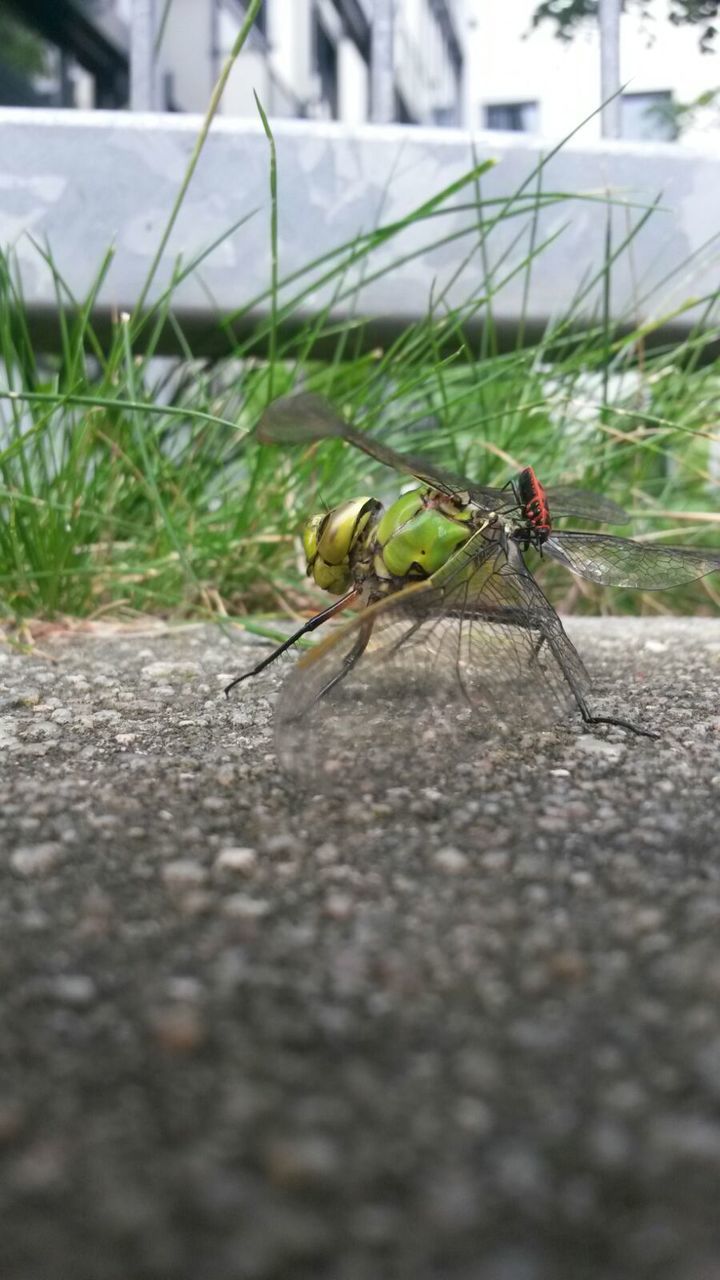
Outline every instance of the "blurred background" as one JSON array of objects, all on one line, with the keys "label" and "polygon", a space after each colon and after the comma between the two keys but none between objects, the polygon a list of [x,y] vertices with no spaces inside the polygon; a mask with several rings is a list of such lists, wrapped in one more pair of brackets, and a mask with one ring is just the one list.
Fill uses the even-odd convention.
[{"label": "blurred background", "polygon": [[[623,86],[612,107],[586,124],[584,135],[717,146],[720,133],[716,96],[719,83],[713,21],[718,5],[703,0],[565,0],[383,0],[266,0],[225,92],[219,111],[230,116],[256,116],[253,88],[270,116],[330,119],[353,125],[369,121],[509,131],[560,137]],[[5,0],[0,13],[0,105],[46,106],[203,112],[224,60],[237,37],[247,9],[241,0]]]},{"label": "blurred background", "polygon": [[[267,403],[300,387],[321,392],[358,424],[483,483],[500,484],[530,461],[548,484],[571,483],[608,494],[631,512],[633,536],[691,546],[719,539],[720,233],[714,211],[720,126],[715,0],[367,0],[0,0],[0,580],[7,616],[27,618],[115,611],[233,614],[317,609],[296,538],[309,514],[361,492],[391,500],[398,477],[334,440],[274,458],[252,431]],[[672,593],[602,591],[544,562],[535,567],[551,597],[567,610],[718,611],[720,600],[710,579]]]}]

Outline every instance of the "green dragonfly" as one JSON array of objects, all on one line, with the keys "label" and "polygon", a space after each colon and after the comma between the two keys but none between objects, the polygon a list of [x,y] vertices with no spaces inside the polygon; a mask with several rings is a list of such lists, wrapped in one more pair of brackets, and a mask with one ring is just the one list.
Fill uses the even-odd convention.
[{"label": "green dragonfly", "polygon": [[337,438],[421,483],[386,509],[372,496],[360,495],[310,519],[302,535],[308,574],[319,587],[341,597],[307,622],[251,670],[233,679],[225,691],[261,672],[304,636],[351,607],[357,616],[301,657],[281,690],[275,717],[279,735],[297,752],[309,722],[325,731],[343,721],[352,740],[352,708],[365,707],[372,695],[386,725],[388,706],[407,705],[409,689],[428,706],[429,720],[450,689],[479,713],[481,723],[542,724],[572,703],[586,724],[612,724],[649,738],[659,735],[620,717],[592,713],[588,701],[590,679],[557,614],[525,564],[524,554],[530,546],[590,581],[645,590],[675,586],[720,569],[720,553],[648,544],[612,535],[553,528],[553,517],[565,516],[614,525],[629,519],[619,506],[603,496],[572,487],[543,488],[531,467],[524,468],[502,488],[480,486],[416,455],[401,453],[347,422],[326,399],[308,392],[276,400],[263,415],[256,434],[261,443],[291,445]]}]

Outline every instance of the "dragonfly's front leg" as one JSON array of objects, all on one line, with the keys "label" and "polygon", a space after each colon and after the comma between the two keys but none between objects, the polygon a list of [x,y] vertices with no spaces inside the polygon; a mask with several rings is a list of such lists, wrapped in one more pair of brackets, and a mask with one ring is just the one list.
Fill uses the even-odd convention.
[{"label": "dragonfly's front leg", "polygon": [[259,674],[282,654],[290,648],[303,636],[314,630],[354,602],[359,594],[357,588],[353,588],[350,592],[327,608],[314,616],[287,639],[274,649],[272,653],[262,660],[252,669],[233,679],[225,688],[224,693],[228,696],[231,689],[241,682]]}]

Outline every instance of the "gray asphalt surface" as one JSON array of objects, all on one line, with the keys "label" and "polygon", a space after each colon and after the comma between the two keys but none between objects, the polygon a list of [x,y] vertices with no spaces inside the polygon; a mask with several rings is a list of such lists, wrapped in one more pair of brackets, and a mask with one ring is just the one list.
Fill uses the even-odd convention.
[{"label": "gray asphalt surface", "polygon": [[300,793],[276,772],[266,694],[250,688],[227,704],[221,686],[262,650],[206,631],[47,638],[33,657],[0,650],[0,1275],[15,1280],[297,1278],[301,1280],[600,1280],[715,1280],[720,1274],[720,706],[720,623],[666,620],[584,620],[568,627],[597,678],[604,705],[663,731],[658,743],[606,728],[588,732],[574,719],[493,748],[441,791],[427,758],[379,797],[350,778],[345,801]]}]

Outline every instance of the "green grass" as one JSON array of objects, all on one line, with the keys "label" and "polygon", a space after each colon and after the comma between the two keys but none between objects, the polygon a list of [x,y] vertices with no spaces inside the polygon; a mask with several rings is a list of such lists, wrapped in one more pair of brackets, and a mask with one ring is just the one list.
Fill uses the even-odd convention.
[{"label": "green grass", "polygon": [[[566,224],[575,214],[583,193],[545,191],[543,165],[503,201],[485,199],[482,164],[393,224],[381,225],[284,280],[277,254],[278,179],[271,127],[260,109],[268,140],[272,268],[265,297],[250,299],[224,325],[230,355],[220,360],[197,359],[173,315],[173,290],[203,259],[178,266],[173,284],[157,302],[118,320],[108,341],[101,342],[92,325],[93,298],[111,262],[109,252],[88,298],[76,300],[54,265],[51,247],[35,246],[55,277],[60,349],[51,359],[35,352],[12,254],[0,260],[0,608],[6,619],[144,613],[180,616],[282,612],[320,602],[303,578],[296,537],[309,513],[357,493],[396,494],[401,480],[336,442],[285,451],[256,445],[251,430],[269,399],[301,386],[324,391],[359,423],[399,446],[420,450],[479,481],[502,484],[518,466],[532,463],[546,484],[569,480],[605,492],[631,509],[633,535],[720,546],[720,518],[712,475],[719,376],[706,356],[714,339],[715,295],[705,298],[705,322],[678,347],[650,349],[643,327],[612,328],[608,313],[613,277],[631,267],[633,246],[655,211],[609,201],[606,252],[568,311],[535,343],[526,342],[523,322],[514,349],[502,351],[493,318],[507,280],[520,276],[526,308],[532,299],[534,264],[547,247],[538,235],[538,212],[551,205]],[[463,210],[464,230],[451,234],[482,284],[459,305],[447,304],[448,281],[438,282],[428,299],[427,314],[382,349],[369,350],[362,314],[364,284],[423,250],[448,242],[447,212]],[[557,602],[579,610],[715,609],[717,601],[712,581],[664,596],[601,592],[543,564],[544,579]],[[190,180],[218,99],[217,93],[139,303],[147,301],[158,260]],[[327,309],[308,319],[306,301],[321,287],[347,318],[339,323]],[[159,336],[171,325],[181,354],[175,361],[157,361]],[[587,320],[587,298],[597,285],[606,302]],[[379,269],[378,249],[394,245],[394,262]],[[481,350],[472,349],[468,333],[482,320]],[[247,317],[261,305],[267,318],[248,328]],[[649,309],[638,288],[638,311]]]}]

